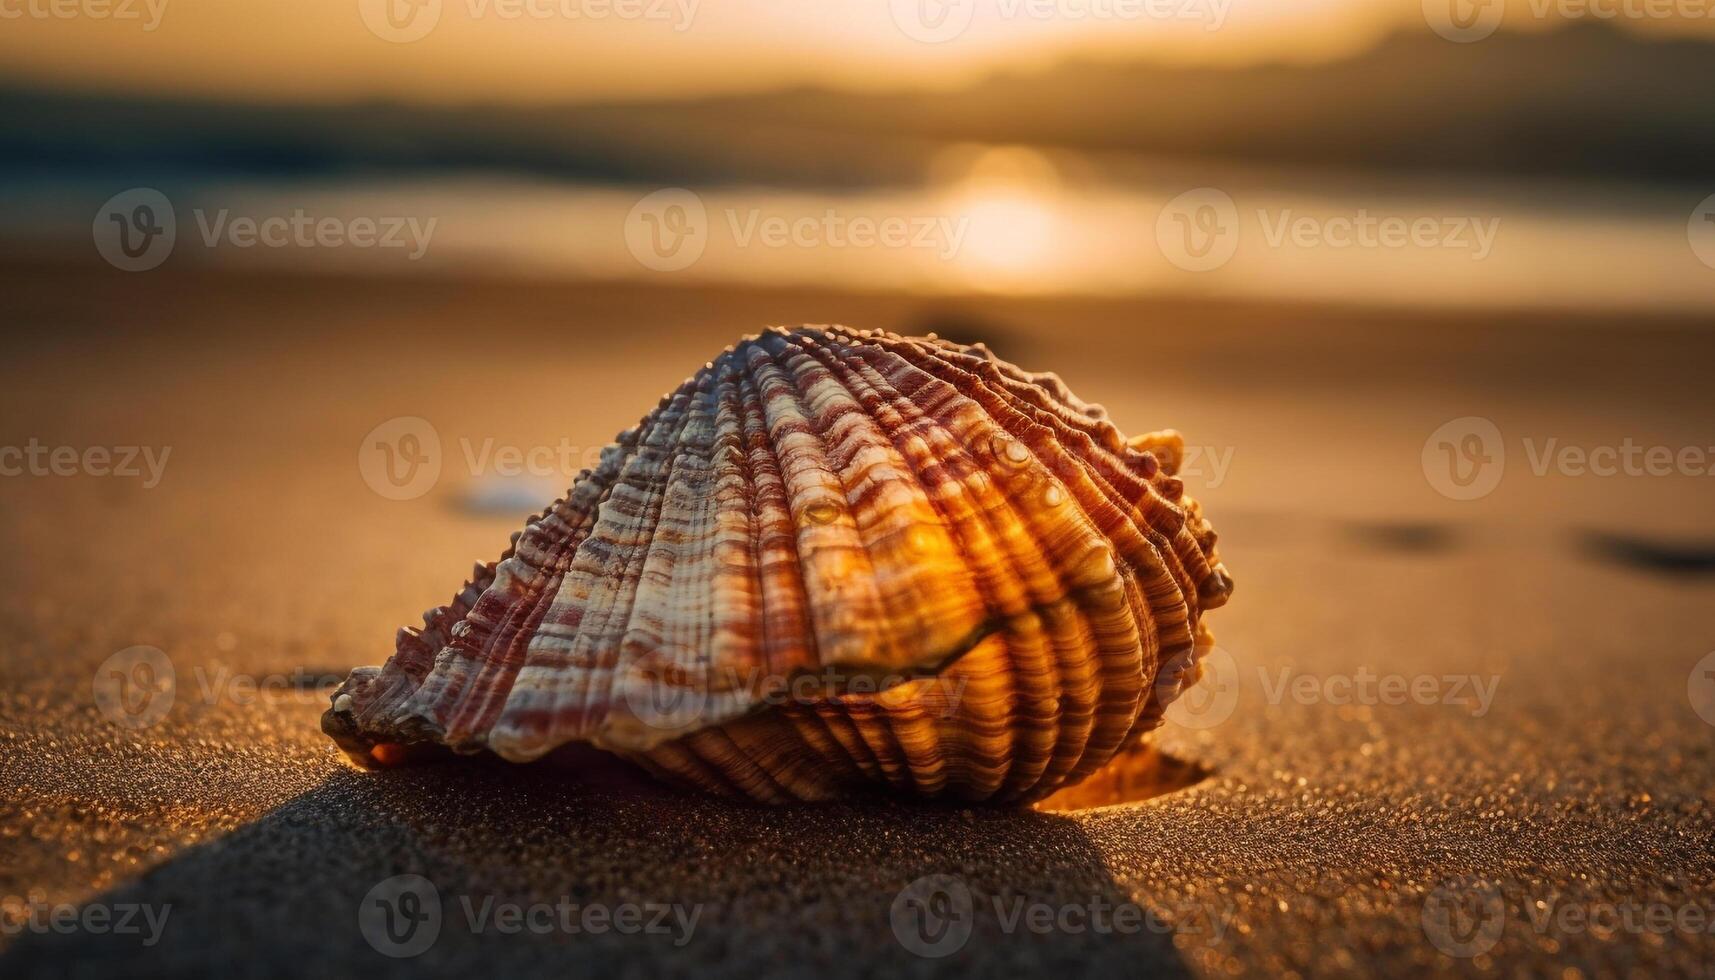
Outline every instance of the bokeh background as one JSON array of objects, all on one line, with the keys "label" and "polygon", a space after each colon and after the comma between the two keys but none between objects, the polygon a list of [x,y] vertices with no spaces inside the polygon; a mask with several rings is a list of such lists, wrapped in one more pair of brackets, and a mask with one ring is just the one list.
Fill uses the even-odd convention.
[{"label": "bokeh background", "polygon": [[[1516,307],[1708,312],[1708,211],[1713,25],[1696,0],[1571,3],[1169,0],[989,0],[726,4],[685,0],[324,0],[299,4],[123,1],[103,18],[42,0],[22,1],[0,35],[5,236],[23,247],[88,253],[92,216],[112,194],[143,186],[163,191],[179,221],[172,265],[307,269],[418,277],[477,273],[536,279],[815,286],[927,295],[1183,295],[1371,303],[1422,308]],[[295,215],[321,219],[414,219],[424,231],[391,247],[241,244],[216,220]],[[1444,226],[1405,245],[1347,245],[1282,229],[1360,215]],[[900,245],[858,243],[827,229],[770,238],[763,226],[832,216],[836,228],[864,219],[945,226]],[[1213,189],[1229,242],[1215,261],[1186,261],[1183,220],[1211,215],[1193,190]],[[664,187],[688,188],[702,205],[690,245],[668,258],[634,253],[674,245],[690,226],[648,217],[672,202],[637,203]]]},{"label": "bokeh background", "polygon": [[[1616,976],[1707,971],[1708,932],[1542,928],[1532,910],[1634,903],[1710,908],[1715,705],[1715,475],[1715,3],[1330,0],[656,2],[652,0],[0,0],[0,452],[0,894],[10,924],[33,902],[174,904],[167,940],[144,951],[115,937],[0,934],[6,976],[647,970],[653,975],[1146,969],[1171,975],[1459,972]],[[316,727],[334,678],[388,656],[393,631],[447,596],[662,392],[745,332],[806,321],[939,334],[1060,375],[1129,432],[1178,427],[1192,449],[1183,477],[1218,528],[1238,594],[1211,618],[1225,661],[1163,733],[1177,792],[1122,773],[1038,812],[993,813],[868,804],[779,813],[476,765],[372,776],[348,769]],[[415,961],[381,957],[352,921],[368,888],[404,871],[430,876],[446,894],[706,903],[699,943],[449,934]],[[889,903],[910,880],[960,874],[975,893],[1139,903],[1177,924],[1167,936],[1018,935],[979,918],[977,942],[945,961],[912,958],[886,929]],[[175,668],[170,706],[135,728],[100,702],[109,659],[143,644]],[[1449,900],[1504,903],[1450,953],[1425,917]],[[1401,703],[1336,695],[1364,675],[1430,680],[1431,697]],[[131,447],[142,470],[121,475],[86,452]]]}]

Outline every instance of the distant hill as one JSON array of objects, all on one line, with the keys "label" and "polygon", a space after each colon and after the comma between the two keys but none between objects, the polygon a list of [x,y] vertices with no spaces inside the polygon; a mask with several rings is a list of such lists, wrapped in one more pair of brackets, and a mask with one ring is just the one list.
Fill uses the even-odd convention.
[{"label": "distant hill", "polygon": [[1071,149],[1349,168],[1694,180],[1715,178],[1715,44],[1690,40],[1650,40],[1590,23],[1539,35],[1500,34],[1476,44],[1450,44],[1426,32],[1393,36],[1361,55],[1324,65],[1192,69],[1079,61],[1035,73],[1009,73],[952,93],[865,94],[812,89],[683,101],[546,108],[432,108],[385,105],[270,107],[0,89],[0,171],[38,168],[281,174],[501,171],[600,180],[713,182],[744,181],[830,186],[915,182],[934,147],[948,141],[1022,143]]}]

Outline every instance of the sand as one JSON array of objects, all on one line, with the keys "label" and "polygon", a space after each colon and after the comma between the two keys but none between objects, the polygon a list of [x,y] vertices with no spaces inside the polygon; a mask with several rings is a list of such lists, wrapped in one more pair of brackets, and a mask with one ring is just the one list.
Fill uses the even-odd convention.
[{"label": "sand", "polygon": [[[1715,906],[1715,730],[1695,710],[1715,699],[1694,668],[1711,650],[1711,477],[1533,475],[1528,454],[1553,437],[1561,444],[1715,446],[1715,410],[1703,378],[1715,347],[1711,323],[1538,314],[1430,315],[1173,302],[969,300],[479,282],[378,282],[163,272],[140,278],[13,260],[0,294],[15,333],[0,372],[1,445],[172,447],[160,478],[23,476],[0,479],[0,896],[9,912],[0,976],[390,975],[758,976],[1396,974],[1708,975],[1715,943],[1694,916]],[[458,762],[373,774],[348,768],[317,728],[329,678],[386,657],[394,629],[449,596],[474,559],[494,556],[528,507],[508,507],[517,487],[471,476],[484,447],[597,447],[716,349],[762,323],[830,320],[983,337],[1026,366],[1054,368],[1131,430],[1177,425],[1212,461],[1191,484],[1219,528],[1238,594],[1210,620],[1233,668],[1214,698],[1161,734],[1180,788],[1144,801],[1102,789],[1050,812],[887,802],[769,810],[669,792],[624,774]],[[1449,501],[1426,479],[1421,449],[1435,427],[1458,416],[1490,417],[1507,438],[1507,476],[1482,500]],[[365,433],[397,415],[429,419],[443,443],[441,480],[421,497],[396,502],[370,491],[357,464]],[[136,643],[164,650],[176,676],[173,707],[151,728],[117,727],[95,704],[99,664]],[[437,940],[413,959],[384,956],[359,925],[371,889],[401,873],[432,881],[443,917]],[[891,916],[902,889],[926,875],[952,875],[970,898],[967,942],[937,959],[910,952]],[[503,932],[496,908],[663,908],[663,932],[577,931]],[[158,936],[14,928],[30,902],[167,916]],[[1418,684],[1425,696],[1388,704],[1382,685]]]}]

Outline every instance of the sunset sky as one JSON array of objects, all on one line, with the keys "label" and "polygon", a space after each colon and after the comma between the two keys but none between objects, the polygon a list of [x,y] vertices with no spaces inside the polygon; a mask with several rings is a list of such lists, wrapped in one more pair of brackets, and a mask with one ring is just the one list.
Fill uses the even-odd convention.
[{"label": "sunset sky", "polygon": [[[1314,61],[1359,49],[1392,28],[1425,29],[1423,3],[1415,0],[908,0],[393,0],[0,0],[0,78],[62,87],[275,100],[351,100],[378,98],[431,102],[558,102],[708,93],[805,83],[881,88],[957,85],[994,68],[1038,66],[1070,55],[1143,56],[1191,63]],[[1535,15],[1541,0],[1508,0],[1506,29],[1538,29],[1551,21]],[[1709,30],[1704,24],[1632,21],[1642,29]]]}]

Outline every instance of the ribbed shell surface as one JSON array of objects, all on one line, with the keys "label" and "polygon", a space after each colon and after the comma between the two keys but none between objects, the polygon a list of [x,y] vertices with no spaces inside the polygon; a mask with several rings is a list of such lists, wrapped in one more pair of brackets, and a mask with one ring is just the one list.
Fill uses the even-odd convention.
[{"label": "ribbed shell surface", "polygon": [[1178,453],[1173,434],[1124,439],[1099,407],[1081,402],[1052,374],[1029,374],[976,347],[834,326],[770,330],[732,346],[670,393],[519,535],[498,562],[482,565],[450,604],[427,612],[423,630],[402,629],[386,666],[356,670],[336,695],[323,727],[360,762],[385,761],[393,747],[432,744],[524,762],[576,741],[618,753],[665,777],[722,793],[769,801],[827,798],[872,787],[930,796],[999,800],[1036,798],[1094,771],[1130,738],[1158,725],[1162,710],[1195,675],[1203,611],[1225,602],[1232,583],[1214,554],[1215,535],[1173,475]]}]

